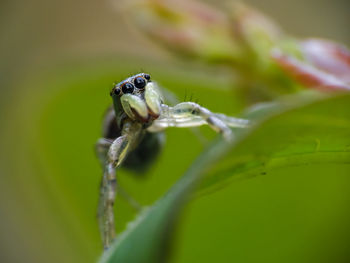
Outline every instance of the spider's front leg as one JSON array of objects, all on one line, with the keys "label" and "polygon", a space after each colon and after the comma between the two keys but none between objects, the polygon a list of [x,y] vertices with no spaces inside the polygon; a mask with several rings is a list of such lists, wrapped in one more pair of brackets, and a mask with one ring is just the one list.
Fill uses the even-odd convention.
[{"label": "spider's front leg", "polygon": [[98,208],[98,218],[100,231],[103,242],[104,248],[107,249],[115,237],[114,213],[113,208],[116,195],[116,188],[117,184],[116,175],[116,169],[120,166],[127,155],[136,145],[139,139],[141,133],[142,127],[139,123],[133,122],[125,122],[121,135],[112,142],[105,139],[100,139],[97,144],[96,150],[102,164],[104,162],[104,172],[100,187],[100,194]]},{"label": "spider's front leg", "polygon": [[249,124],[247,120],[229,117],[225,115],[221,114],[216,114],[194,102],[184,102],[178,104],[173,107],[163,104],[161,105],[162,109],[161,115],[158,119],[154,121],[153,125],[149,127],[149,131],[155,132],[164,129],[168,127],[194,127],[199,126],[204,124],[208,124],[213,130],[222,134],[226,140],[232,140],[232,130],[228,127],[245,127]]}]

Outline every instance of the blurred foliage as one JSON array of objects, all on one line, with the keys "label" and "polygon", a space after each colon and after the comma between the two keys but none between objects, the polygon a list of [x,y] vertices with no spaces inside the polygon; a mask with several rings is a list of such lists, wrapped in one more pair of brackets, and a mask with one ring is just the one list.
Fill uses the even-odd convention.
[{"label": "blurred foliage", "polygon": [[[347,262],[349,258],[347,244],[349,240],[349,132],[349,95],[317,94],[281,97],[286,94],[299,92],[307,87],[330,91],[349,88],[349,53],[346,47],[332,41],[314,40],[303,41],[284,33],[277,24],[257,10],[241,5],[233,9],[217,8],[195,1],[149,1],[147,8],[127,10],[120,0],[115,2],[119,13],[99,2],[57,2],[53,5],[36,0],[30,3],[14,4],[2,2],[2,21],[9,21],[0,28],[8,40],[1,43],[1,123],[0,232],[1,262],[94,262],[100,258],[102,249],[96,219],[97,194],[101,172],[92,148],[99,137],[103,113],[110,103],[109,90],[111,83],[143,69],[163,86],[175,93],[180,99],[192,97],[211,110],[231,115],[242,115],[256,120],[258,124],[250,130],[237,132],[235,144],[226,144],[206,127],[201,128],[202,141],[188,129],[170,129],[166,132],[167,142],[161,155],[147,174],[139,175],[122,169],[118,175],[120,185],[141,204],[149,207],[140,215],[119,195],[115,204],[116,228],[121,237],[103,260],[120,257],[122,262],[163,262],[167,259],[173,262]],[[266,100],[277,102],[246,109],[247,105]],[[175,41],[186,39],[178,35],[189,32],[190,42],[183,44]],[[177,57],[172,60],[161,47],[160,42]],[[122,18],[139,29],[135,31],[121,22]],[[75,58],[59,60],[62,55]],[[140,35],[147,35],[151,41],[146,41]],[[202,22],[203,14],[210,22]],[[138,217],[137,224],[130,223]],[[115,31],[107,31],[108,25]]]},{"label": "blurred foliage", "polygon": [[134,0],[125,2],[121,14],[137,26],[140,32],[162,44],[168,49],[181,55],[202,60],[215,65],[219,64],[224,65],[236,73],[236,83],[240,83],[241,97],[245,99],[248,105],[261,101],[272,100],[281,95],[295,92],[304,88],[314,88],[326,90],[350,90],[350,81],[348,77],[350,73],[350,52],[345,46],[329,41],[317,39],[299,40],[286,33],[274,22],[265,15],[258,11],[241,3],[233,2],[225,2],[225,9],[220,9],[213,5],[209,5],[197,0],[186,1],[182,0],[175,1],[171,0],[162,1],[156,0]]}]

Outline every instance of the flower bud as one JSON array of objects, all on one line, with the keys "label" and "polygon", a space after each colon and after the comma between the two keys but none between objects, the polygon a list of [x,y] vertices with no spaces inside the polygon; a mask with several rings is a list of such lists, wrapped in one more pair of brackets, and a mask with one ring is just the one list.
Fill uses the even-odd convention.
[{"label": "flower bud", "polygon": [[296,81],[309,88],[314,88],[328,91],[339,90],[350,90],[350,51],[344,46],[329,41],[323,40],[310,39],[299,43],[299,48],[303,57],[300,58],[284,53],[280,50],[276,49],[272,52],[271,56],[282,69],[289,75],[293,77]]},{"label": "flower bud", "polygon": [[197,57],[209,60],[227,60],[236,57],[239,51],[232,37],[229,18],[223,13],[203,3],[189,0],[165,0],[161,1],[155,0],[129,0],[123,12],[126,18],[135,24],[140,31],[166,46],[169,49],[191,57]]}]

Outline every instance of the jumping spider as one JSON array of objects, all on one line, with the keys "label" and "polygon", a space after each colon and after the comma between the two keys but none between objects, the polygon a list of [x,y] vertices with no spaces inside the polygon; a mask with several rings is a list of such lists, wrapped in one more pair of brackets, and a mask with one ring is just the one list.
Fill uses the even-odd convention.
[{"label": "jumping spider", "polygon": [[145,73],[141,73],[130,77],[115,85],[110,93],[113,101],[113,105],[107,112],[103,126],[103,138],[98,140],[96,148],[97,154],[104,168],[104,172],[101,184],[99,206],[98,211],[99,225],[104,247],[108,248],[115,236],[114,216],[113,208],[116,192],[116,170],[123,162],[123,166],[134,167],[141,167],[149,162],[160,148],[161,132],[168,127],[194,127],[206,124],[210,126],[214,131],[221,133],[226,140],[230,140],[232,136],[232,130],[228,127],[245,127],[249,124],[248,120],[229,117],[223,114],[214,113],[194,102],[182,102],[172,107],[165,104],[164,103],[156,83],[152,81],[150,75]]}]

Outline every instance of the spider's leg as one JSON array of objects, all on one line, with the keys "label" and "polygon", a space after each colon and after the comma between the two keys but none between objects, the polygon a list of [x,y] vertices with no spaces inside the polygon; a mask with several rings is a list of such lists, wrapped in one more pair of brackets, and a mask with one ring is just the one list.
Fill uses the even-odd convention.
[{"label": "spider's leg", "polygon": [[[113,141],[112,139],[100,138],[97,142],[95,151],[103,169],[105,169],[105,165],[108,159],[108,151]],[[122,198],[123,197],[135,210],[139,211],[141,209],[141,205],[131,196],[117,183],[116,187],[118,188],[118,192]]]},{"label": "spider's leg", "polygon": [[213,113],[209,110],[193,102],[184,102],[176,105],[172,107],[162,104],[162,112],[160,117],[156,120],[154,122],[152,126],[148,128],[150,131],[155,132],[159,131],[168,127],[194,127],[202,125],[207,124],[214,130],[222,134],[223,134],[224,138],[228,140],[232,139],[232,132],[229,127],[244,127],[248,124],[247,120],[233,118],[222,114],[217,114]]},{"label": "spider's leg", "polygon": [[113,141],[114,140],[104,138],[100,138],[97,142],[95,146],[95,151],[98,158],[103,169],[107,160],[107,156],[109,148],[111,145]]},{"label": "spider's leg", "polygon": [[227,125],[230,127],[235,128],[245,128],[250,127],[251,123],[249,120],[245,119],[237,118],[225,115],[225,114],[218,113],[214,113],[215,116],[221,120]]},{"label": "spider's leg", "polygon": [[103,158],[103,153],[108,144],[107,140],[103,139],[99,139],[97,146],[97,152],[101,162],[104,161],[104,173],[101,181],[99,202],[98,207],[98,218],[100,231],[105,249],[108,248],[115,237],[114,214],[113,210],[116,193],[116,188],[117,184],[116,177],[116,169],[120,166],[127,155],[133,148],[138,140],[140,134],[141,128],[138,124],[134,124],[126,123],[123,128],[122,135],[114,140],[113,143],[109,142],[109,147],[106,155]]},{"label": "spider's leg", "polygon": [[[179,99],[174,93],[167,89],[163,88],[161,90],[156,86],[156,87],[161,94],[162,96],[165,100],[165,102],[170,104],[173,105],[180,103],[180,101]],[[208,141],[198,128],[195,126],[188,126],[191,128],[190,130],[199,140],[204,146]],[[184,100],[185,100],[187,96],[187,92],[186,91]]]},{"label": "spider's leg", "polygon": [[[110,152],[120,152],[124,150],[122,146],[127,140],[127,136],[124,135],[119,137],[112,142],[114,143],[109,142],[109,145],[107,152],[106,147],[108,144],[104,139],[99,139],[97,146],[97,153],[102,163],[104,163],[104,171],[100,186],[100,194],[99,199],[97,216],[98,216],[99,225],[101,236],[103,243],[105,249],[109,247],[111,243],[115,236],[114,223],[114,216],[113,209],[116,192],[116,169],[118,164],[115,164],[110,158]],[[107,153],[104,156],[103,153]]]}]

